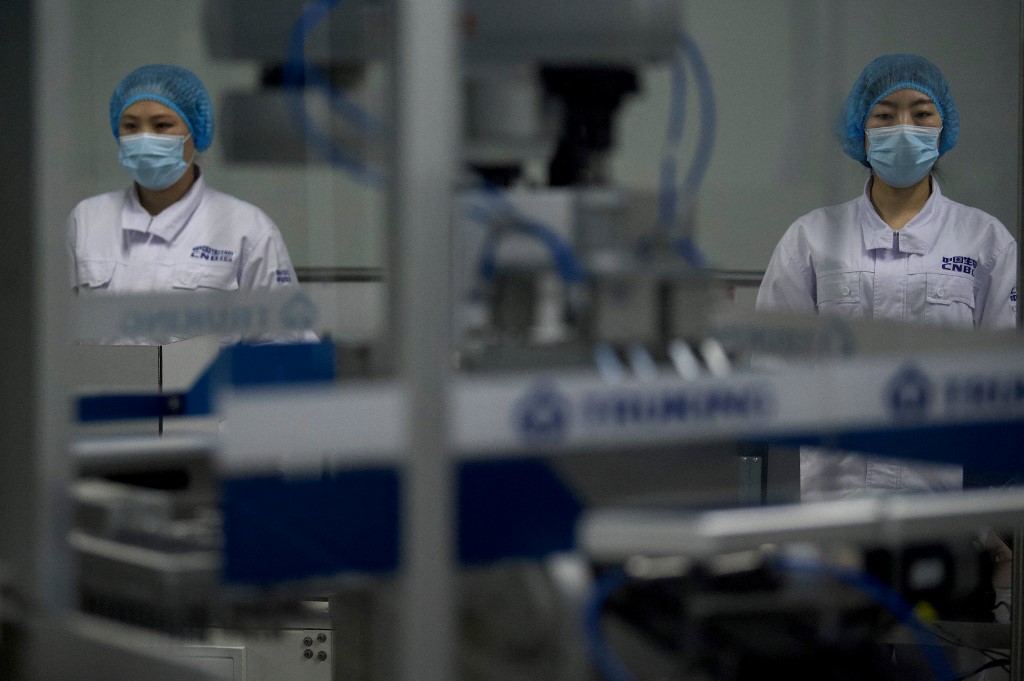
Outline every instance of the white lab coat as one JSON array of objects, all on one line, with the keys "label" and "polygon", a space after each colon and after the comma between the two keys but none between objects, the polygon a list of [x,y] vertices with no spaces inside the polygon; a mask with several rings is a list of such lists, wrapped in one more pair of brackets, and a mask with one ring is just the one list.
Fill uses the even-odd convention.
[{"label": "white lab coat", "polygon": [[141,205],[134,187],[85,199],[76,206],[68,218],[67,231],[71,285],[80,293],[103,291],[112,293],[181,291],[202,289],[229,290],[269,288],[294,284],[297,277],[277,226],[257,207],[208,187],[201,174],[185,196],[156,216],[149,215]]},{"label": "white lab coat", "polygon": [[[876,213],[868,195],[870,180],[861,196],[845,204],[815,210],[798,219],[785,233],[773,253],[757,297],[756,309],[841,315],[848,318],[894,319],[950,327],[1009,328],[1016,324],[1016,242],[1006,229],[995,217],[947,199],[933,177],[931,195],[920,213],[896,233]],[[806,499],[826,498],[907,490],[941,490],[962,488],[961,467],[896,462],[888,459],[806,448],[801,453],[801,496]]]},{"label": "white lab coat", "polygon": [[[201,174],[184,197],[155,216],[151,216],[141,205],[135,188],[106,193],[83,200],[72,211],[67,222],[67,241],[70,283],[79,294],[161,292],[216,290],[225,291],[265,289],[297,285],[296,274],[278,228],[262,210],[248,203],[208,187]],[[112,344],[153,344],[167,341],[142,338],[116,338],[103,341]],[[277,337],[272,340],[316,340],[315,334],[308,332]]]}]

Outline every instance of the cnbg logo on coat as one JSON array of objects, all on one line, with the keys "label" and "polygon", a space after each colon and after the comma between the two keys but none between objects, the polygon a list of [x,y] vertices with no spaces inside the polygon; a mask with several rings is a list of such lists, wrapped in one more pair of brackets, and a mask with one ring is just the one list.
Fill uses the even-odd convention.
[{"label": "cnbg logo on coat", "polygon": [[973,275],[978,265],[978,261],[966,256],[955,256],[947,257],[943,256],[941,268],[947,271],[958,272]]},{"label": "cnbg logo on coat", "polygon": [[214,262],[232,262],[234,255],[233,251],[224,249],[217,249],[204,245],[196,246],[192,249],[190,258]]}]

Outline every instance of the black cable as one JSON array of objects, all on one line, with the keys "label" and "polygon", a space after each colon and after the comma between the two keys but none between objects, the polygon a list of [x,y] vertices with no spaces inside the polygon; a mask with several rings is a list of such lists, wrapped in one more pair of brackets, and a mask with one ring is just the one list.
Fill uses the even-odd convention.
[{"label": "black cable", "polygon": [[979,652],[994,661],[1008,660],[1010,658],[1000,654],[996,649],[986,648],[971,645],[964,642],[945,630],[937,624],[933,624],[932,627],[936,636],[947,642],[959,647]]},{"label": "black cable", "polygon": [[995,667],[1008,667],[1010,662],[1007,658],[1006,660],[994,660],[986,663],[973,671],[961,676],[956,677],[951,681],[964,681],[973,677],[982,672]]}]

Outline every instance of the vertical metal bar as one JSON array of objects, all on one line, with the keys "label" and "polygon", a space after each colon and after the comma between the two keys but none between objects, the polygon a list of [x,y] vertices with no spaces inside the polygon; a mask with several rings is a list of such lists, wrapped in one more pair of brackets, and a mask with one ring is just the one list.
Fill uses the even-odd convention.
[{"label": "vertical metal bar", "polygon": [[1022,594],[1024,594],[1024,560],[1021,556],[1021,547],[1024,542],[1024,529],[1018,526],[1014,531],[1012,552],[1013,552],[1011,590],[1011,646],[1010,657],[1011,661],[1010,674],[1011,681],[1024,681],[1024,610],[1022,610]]},{"label": "vertical metal bar", "polygon": [[36,0],[33,51],[35,80],[33,90],[36,111],[34,141],[37,164],[34,169],[34,193],[33,256],[37,275],[34,282],[41,294],[34,315],[39,334],[35,342],[37,376],[36,419],[38,470],[41,494],[35,531],[40,539],[40,601],[50,613],[57,614],[72,607],[73,574],[67,541],[71,520],[68,484],[71,472],[67,450],[70,427],[70,361],[67,346],[71,339],[72,295],[67,276],[65,223],[67,215],[76,201],[69,172],[68,151],[75,148],[69,93],[73,90],[71,79],[71,8],[68,0]]},{"label": "vertical metal bar", "polygon": [[0,395],[4,406],[0,413],[0,495],[8,512],[0,514],[0,575],[6,593],[14,593],[26,607],[25,621],[3,621],[4,635],[0,642],[0,674],[31,678],[35,671],[33,650],[41,648],[35,622],[46,619],[55,621],[71,607],[71,569],[66,541],[69,519],[66,506],[67,457],[64,450],[68,416],[63,328],[69,309],[64,261],[62,200],[70,199],[65,171],[70,125],[66,122],[70,36],[66,3],[62,0],[12,0],[5,3],[0,29],[0,61],[6,68],[4,88],[0,88],[0,120],[4,121],[6,156],[18,162],[0,165],[0,203],[5,213],[5,246],[0,258],[5,283],[0,289],[0,306],[4,311],[5,331],[0,337]]},{"label": "vertical metal bar", "polygon": [[[33,198],[33,173],[36,163],[33,128],[35,105],[32,96],[34,77],[32,58],[32,3],[28,0],[13,0],[4,5],[3,19],[0,23],[0,61],[6,68],[4,85],[0,90],[0,117],[4,122],[5,156],[18,162],[0,164],[0,201],[5,217],[5,248],[0,249],[0,267],[4,273],[5,284],[0,290],[0,306],[4,310],[5,330],[0,336],[0,352],[6,361],[0,362],[0,391],[4,406],[0,411],[0,445],[4,454],[0,459],[0,494],[6,508],[19,511],[0,514],[0,577],[8,589],[31,592],[29,580],[33,570],[33,556],[38,540],[36,536],[35,453],[37,447],[33,425],[36,387],[40,381],[36,373],[33,341],[35,336],[34,313],[38,300],[32,285],[35,274],[34,259],[25,255],[33,252],[32,228],[35,221]],[[8,641],[0,640],[0,644],[11,645]]]},{"label": "vertical metal bar", "polygon": [[64,344],[70,298],[65,269],[63,227],[71,196],[66,171],[68,150],[73,148],[69,135],[67,94],[71,89],[68,72],[70,33],[65,0],[14,0],[5,3],[0,29],[0,60],[5,66],[5,85],[0,90],[0,120],[4,120],[5,156],[18,162],[0,165],[0,205],[4,206],[5,247],[0,255],[4,284],[0,289],[0,305],[4,313],[5,332],[0,335],[0,391],[4,406],[0,413],[0,497],[11,512],[0,514],[0,574],[22,598],[46,615],[70,608],[70,575],[66,536],[69,518],[66,509],[67,458],[64,451],[68,416]]},{"label": "vertical metal bar", "polygon": [[738,466],[738,495],[737,500],[740,505],[762,505],[768,502],[768,447],[748,444],[740,444],[737,454]]},{"label": "vertical metal bar", "polygon": [[751,455],[738,456],[739,476],[738,500],[741,505],[760,505],[764,503],[766,498],[765,489],[765,461],[763,456]]},{"label": "vertical metal bar", "polygon": [[[158,393],[162,394],[164,393],[163,368],[163,357],[162,355],[163,347],[158,345],[157,350],[157,379]],[[164,420],[162,414],[158,416],[158,434],[162,436],[164,429]]]},{"label": "vertical metal bar", "polygon": [[[1012,549],[1011,610],[1011,663],[1009,676],[1012,681],[1024,681],[1024,540],[1024,528],[1020,525],[1014,529],[1014,541]],[[1017,285],[1018,302],[1017,309],[1017,324],[1019,329],[1021,322],[1021,305],[1019,300],[1024,264],[1024,250],[1020,246],[1024,231],[1024,1],[1018,4],[1019,24],[1018,61],[1019,90],[1018,123],[1018,204],[1016,238],[1018,246]]]},{"label": "vertical metal bar", "polygon": [[450,239],[460,114],[455,1],[451,0],[398,0],[396,7],[395,160],[391,197],[392,231],[388,245],[392,271],[392,341],[397,349],[398,370],[408,397],[408,455],[404,464],[400,621],[401,651],[400,677],[412,681],[449,681],[454,678],[454,628],[455,597],[453,583],[453,475],[448,443],[446,390],[451,361],[449,317]]},{"label": "vertical metal bar", "polygon": [[1024,2],[1020,2],[1019,9],[1018,74],[1019,75],[1018,94],[1018,206],[1016,230],[1014,236],[1018,245],[1017,280],[1017,293],[1018,297],[1017,314],[1017,326],[1021,327],[1022,313],[1020,301],[1021,284],[1024,279],[1024,249],[1021,245],[1024,234]]}]

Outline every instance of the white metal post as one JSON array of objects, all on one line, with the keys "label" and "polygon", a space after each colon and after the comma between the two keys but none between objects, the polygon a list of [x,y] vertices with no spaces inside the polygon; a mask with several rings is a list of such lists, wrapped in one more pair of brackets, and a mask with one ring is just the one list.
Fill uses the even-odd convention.
[{"label": "white metal post", "polygon": [[455,2],[451,0],[398,0],[397,7],[395,102],[395,159],[391,199],[392,230],[388,246],[391,265],[392,345],[397,351],[399,375],[408,394],[408,456],[404,465],[401,567],[403,590],[400,604],[401,678],[419,681],[449,681],[455,678],[455,620],[453,513],[454,495],[446,391],[451,359],[449,314],[450,240],[460,114]]},{"label": "white metal post", "polygon": [[72,607],[74,577],[67,538],[71,525],[71,513],[68,489],[71,467],[68,451],[71,411],[70,355],[67,349],[71,341],[72,293],[67,279],[65,223],[67,214],[75,200],[69,171],[69,150],[73,149],[70,96],[72,90],[71,75],[72,12],[67,0],[35,0],[34,51],[35,69],[34,96],[36,115],[34,191],[34,258],[40,297],[35,310],[37,375],[36,437],[41,496],[35,532],[39,538],[41,563],[37,568],[41,586],[41,599],[49,611],[57,613]]},{"label": "white metal post", "polygon": [[[1011,582],[1011,665],[1009,674],[1012,681],[1024,681],[1024,563],[1024,547],[1021,542],[1024,537],[1024,524],[1019,524],[1014,528],[1012,554],[1013,562]],[[1018,201],[1017,226],[1014,234],[1018,245],[1017,294],[1019,298],[1024,278],[1024,250],[1019,246],[1024,238],[1024,154],[1018,153]],[[1018,150],[1024,153],[1024,3],[1020,2],[1018,10],[1019,15],[1018,68],[1019,81],[1018,102]],[[1021,325],[1022,313],[1021,306],[1018,299],[1017,310],[1017,320],[1018,332]]]},{"label": "white metal post", "polygon": [[67,0],[18,0],[5,5],[0,30],[0,52],[8,73],[0,97],[0,119],[4,120],[8,161],[0,172],[0,201],[5,213],[5,246],[0,262],[4,283],[0,290],[5,327],[0,344],[4,359],[0,374],[0,391],[4,404],[0,419],[0,495],[7,511],[0,520],[0,578],[35,612],[50,617],[70,608],[71,580],[66,535],[70,521],[65,494],[69,468],[65,450],[69,411],[65,363],[70,294],[66,279],[63,227],[70,194],[67,165],[70,143],[69,71],[70,27]]}]

